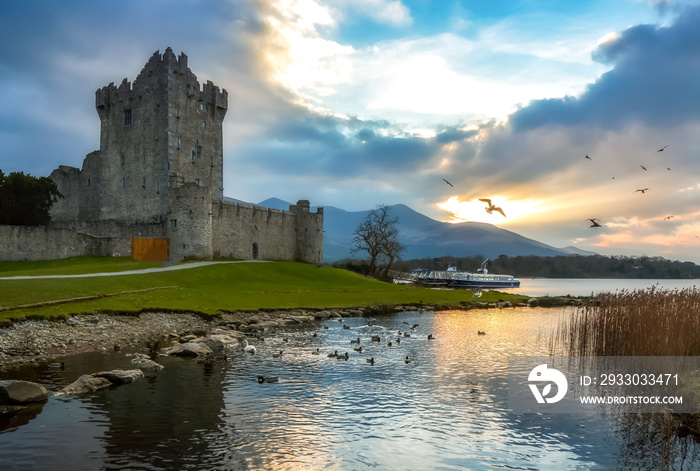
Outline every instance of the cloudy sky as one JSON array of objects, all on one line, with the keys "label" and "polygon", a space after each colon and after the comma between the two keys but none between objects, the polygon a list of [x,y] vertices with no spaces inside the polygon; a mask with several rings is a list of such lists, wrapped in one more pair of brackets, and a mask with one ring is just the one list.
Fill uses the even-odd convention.
[{"label": "cloudy sky", "polygon": [[[91,0],[13,0],[0,6],[0,169],[43,176],[61,164],[80,167],[86,154],[99,148],[99,120],[94,108],[94,91],[109,83],[134,79],[153,52],[169,48],[189,55],[189,65],[202,83],[209,79],[229,92],[229,109],[224,125],[225,195],[254,202],[273,197],[352,210],[368,210],[379,204],[403,203],[439,221],[485,221],[555,246],[574,246],[608,255],[645,255],[700,262],[700,1],[600,0],[542,0],[128,0],[96,2]],[[478,198],[491,198],[507,215],[487,214]],[[596,218],[603,227],[591,228],[588,218]]]}]

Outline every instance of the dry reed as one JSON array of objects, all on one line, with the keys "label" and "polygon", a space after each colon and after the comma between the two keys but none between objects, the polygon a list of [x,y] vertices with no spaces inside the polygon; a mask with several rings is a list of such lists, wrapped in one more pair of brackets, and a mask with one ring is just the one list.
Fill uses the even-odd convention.
[{"label": "dry reed", "polygon": [[[549,338],[550,355],[589,356],[700,356],[700,290],[694,287],[681,290],[664,290],[652,287],[645,290],[623,291],[612,293],[602,293],[590,299],[588,304],[574,309],[561,319],[556,329]],[[662,414],[618,414],[621,435],[627,437],[625,466],[633,463],[641,469],[696,469],[700,452],[700,414],[685,414],[666,413]],[[697,384],[688,384],[685,392],[694,395]],[[638,465],[646,462],[648,467]]]},{"label": "dry reed", "polygon": [[550,354],[562,353],[573,356],[700,356],[700,290],[694,287],[681,290],[663,290],[652,287],[645,290],[623,291],[612,293],[602,293],[592,298],[589,303],[572,311],[571,315],[562,319],[550,340]]}]

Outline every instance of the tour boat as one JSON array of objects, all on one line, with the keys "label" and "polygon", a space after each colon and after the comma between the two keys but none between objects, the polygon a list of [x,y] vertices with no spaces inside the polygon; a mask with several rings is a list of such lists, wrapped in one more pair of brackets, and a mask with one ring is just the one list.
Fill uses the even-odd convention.
[{"label": "tour boat", "polygon": [[449,266],[447,270],[417,269],[412,272],[410,278],[413,282],[430,286],[441,286],[451,288],[493,288],[497,289],[516,288],[520,287],[520,281],[516,279],[511,275],[489,274],[486,265],[489,260],[487,258],[482,264],[480,269],[476,273],[468,271],[460,271],[454,266]]}]

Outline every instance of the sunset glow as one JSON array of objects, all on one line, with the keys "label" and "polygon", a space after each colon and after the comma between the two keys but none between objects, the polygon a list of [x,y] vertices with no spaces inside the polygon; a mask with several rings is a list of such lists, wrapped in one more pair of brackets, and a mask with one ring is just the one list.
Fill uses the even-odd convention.
[{"label": "sunset glow", "polygon": [[453,196],[446,201],[438,204],[439,208],[452,214],[449,222],[454,223],[458,223],[467,221],[488,223],[502,225],[506,225],[510,222],[514,222],[521,218],[530,217],[543,210],[541,207],[541,203],[533,200],[510,201],[505,197],[497,196],[489,197],[494,205],[502,208],[506,215],[505,217],[497,211],[492,211],[491,215],[486,210],[486,203],[478,200],[466,201],[460,201],[459,197]]}]

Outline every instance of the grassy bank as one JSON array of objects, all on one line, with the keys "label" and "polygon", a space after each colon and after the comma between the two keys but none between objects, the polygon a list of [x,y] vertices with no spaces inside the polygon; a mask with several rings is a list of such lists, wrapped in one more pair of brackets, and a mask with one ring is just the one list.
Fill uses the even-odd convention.
[{"label": "grassy bank", "polygon": [[163,262],[137,261],[129,257],[72,257],[67,259],[35,261],[0,261],[0,277],[52,275],[67,275],[109,272],[115,272],[160,267]]},{"label": "grassy bank", "polygon": [[[29,316],[53,317],[80,312],[139,311],[143,309],[172,309],[214,314],[222,310],[240,310],[306,308],[338,308],[379,304],[434,304],[459,306],[461,302],[470,302],[472,292],[467,290],[436,290],[384,283],[343,270],[290,262],[272,262],[268,263],[241,263],[212,265],[182,270],[88,278],[0,280],[0,307],[12,309],[0,311],[0,320]],[[485,292],[479,301],[488,302],[507,300],[515,302],[524,301],[527,297],[496,292]],[[47,303],[74,299],[65,303],[20,308],[16,307],[29,304]],[[51,267],[53,274],[61,273],[60,266]],[[0,271],[0,276],[11,276],[6,272]],[[37,267],[32,270],[46,269]]]}]

